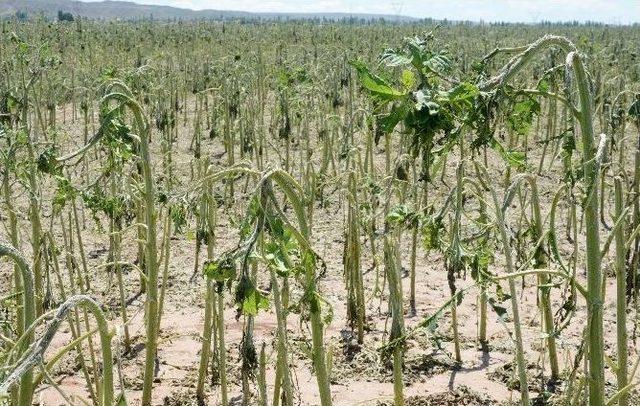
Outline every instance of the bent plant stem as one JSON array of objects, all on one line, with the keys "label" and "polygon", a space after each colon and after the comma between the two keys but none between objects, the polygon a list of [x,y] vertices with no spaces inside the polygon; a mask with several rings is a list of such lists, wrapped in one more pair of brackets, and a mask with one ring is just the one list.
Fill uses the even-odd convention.
[{"label": "bent plant stem", "polygon": [[136,127],[139,133],[140,158],[144,187],[144,218],[146,227],[145,256],[145,272],[147,280],[146,313],[146,328],[147,342],[145,354],[145,363],[142,398],[141,405],[150,406],[154,374],[159,331],[158,326],[158,281],[156,219],[155,203],[156,199],[155,186],[152,175],[151,156],[149,148],[150,134],[150,125],[144,117],[142,108],[134,99],[129,89],[123,83],[115,82],[107,89],[110,90],[115,87],[121,88],[123,93],[116,91],[107,95],[104,99],[104,103],[114,100],[129,108],[134,115]]},{"label": "bent plant stem", "polygon": [[[462,271],[463,265],[461,256],[462,252],[460,237],[461,215],[463,208],[463,176],[464,170],[463,161],[461,161],[458,166],[456,173],[457,182],[456,191],[456,203],[455,218],[452,230],[452,242],[449,254],[450,255],[448,267],[448,280],[451,296],[455,297],[456,293],[455,278],[456,274]],[[458,331],[457,306],[457,300],[454,300],[451,305],[452,327],[454,338],[454,345],[455,359],[458,364],[462,362],[461,356],[459,332]]]},{"label": "bent plant stem", "polygon": [[141,106],[130,96],[120,95],[114,92],[113,97],[118,98],[125,97],[125,102],[134,114],[136,122],[140,135],[140,154],[144,187],[144,214],[146,227],[145,258],[145,273],[147,278],[146,321],[147,342],[145,356],[145,364],[142,399],[142,406],[150,406],[155,366],[155,361],[157,349],[157,340],[159,332],[158,325],[158,280],[156,223],[155,202],[155,186],[152,175],[151,158],[149,149],[150,129],[148,122],[144,119]]},{"label": "bent plant stem", "polygon": [[214,281],[208,278],[207,277],[206,284],[205,313],[201,353],[198,371],[198,376],[196,390],[196,395],[199,403],[204,405],[205,398],[204,391],[204,387],[207,373],[206,373],[210,355],[210,351],[212,338],[213,324],[212,312],[213,308],[212,302],[214,297]]},{"label": "bent plant stem", "polygon": [[591,405],[604,405],[604,352],[602,282],[598,204],[599,164],[596,158],[595,137],[592,113],[592,97],[587,73],[582,59],[573,43],[564,37],[547,35],[534,42],[524,51],[510,60],[498,75],[479,85],[481,90],[490,90],[501,86],[509,81],[530,62],[535,55],[552,46],[557,46],[567,53],[566,66],[574,71],[577,89],[579,110],[571,103],[567,103],[579,122],[582,140],[582,161],[585,186],[594,189],[589,193],[583,203],[586,232],[586,253],[587,289],[588,369],[589,401]]},{"label": "bent plant stem", "polygon": [[[207,277],[206,288],[204,327],[202,345],[196,392],[197,398],[199,402],[204,403],[204,386],[207,373],[207,368],[211,354],[211,345],[215,340],[217,328],[217,318],[215,302],[216,301],[215,286],[215,281]],[[206,234],[207,252],[208,260],[213,260],[213,254],[215,235],[214,225],[215,223],[215,204],[211,195],[212,185],[210,180],[207,180],[203,191],[201,209],[201,218],[206,224]],[[211,169],[207,167],[207,175]]]},{"label": "bent plant stem", "polygon": [[[537,274],[539,299],[541,309],[542,317],[541,323],[544,328],[551,372],[551,380],[556,381],[559,377],[559,366],[556,341],[555,338],[555,330],[550,298],[550,289],[551,279],[549,274],[543,272]],[[528,174],[524,174],[517,177],[514,181],[511,187],[513,191],[520,186],[520,181],[524,180],[528,183],[531,190],[531,207],[533,214],[533,233],[532,237],[534,241],[539,241],[543,236],[543,222],[540,207],[540,203],[538,189],[536,179],[533,175]],[[546,269],[548,265],[548,256],[541,244],[537,244],[533,257],[536,269]],[[503,210],[507,209],[508,205],[503,203]]]},{"label": "bent plant stem", "polygon": [[394,388],[394,406],[404,406],[403,385],[403,369],[404,341],[400,338],[404,336],[404,321],[402,301],[402,292],[401,281],[397,264],[397,235],[394,231],[390,231],[393,235],[390,236],[385,233],[384,240],[384,255],[385,269],[387,274],[389,289],[389,304],[392,316],[392,320],[391,333],[389,338],[390,342],[394,342],[393,349],[393,366]]},{"label": "bent plant stem", "polygon": [[224,287],[223,283],[218,282],[216,287],[217,291],[217,310],[216,314],[218,327],[218,344],[220,384],[221,400],[221,406],[228,406],[227,372],[226,374],[226,348],[225,339],[224,308],[224,296],[223,291]]},{"label": "bent plant stem", "polygon": [[289,174],[281,170],[276,170],[265,176],[265,180],[273,179],[283,191],[293,207],[299,226],[301,244],[304,248],[302,261],[305,266],[305,289],[309,296],[309,306],[312,335],[312,352],[320,396],[321,406],[330,406],[332,402],[329,376],[327,367],[323,336],[324,332],[324,325],[321,315],[321,301],[317,292],[314,254],[308,244],[308,238],[310,234],[310,229],[307,222],[303,202],[303,192],[301,188]]},{"label": "bent plant stem", "polygon": [[589,401],[591,405],[600,405],[604,403],[604,354],[602,284],[598,206],[598,188],[599,168],[595,159],[594,142],[594,134],[591,110],[591,96],[586,72],[580,56],[576,53],[571,53],[567,59],[572,62],[578,85],[580,104],[579,122],[582,132],[583,158],[583,169],[587,185],[594,185],[592,193],[588,195],[587,200],[584,204],[584,212],[586,228],[586,248],[587,288],[589,295],[587,301],[588,333],[589,381]]},{"label": "bent plant stem", "polygon": [[[308,223],[303,189],[289,174],[282,170],[273,170],[261,173],[239,166],[220,171],[206,178],[214,181],[235,173],[244,173],[259,177],[259,185],[260,201],[264,211],[266,203],[265,197],[269,197],[273,202],[278,202],[273,192],[272,182],[276,183],[293,209],[298,225],[297,229],[291,225],[286,217],[279,209],[276,204],[274,208],[298,241],[301,248],[301,259],[304,269],[304,276],[305,290],[308,300],[312,338],[312,359],[316,374],[320,396],[320,402],[322,406],[328,406],[332,404],[329,378],[323,339],[324,331],[324,324],[321,314],[321,299],[318,294],[316,284],[316,256],[309,244],[310,229]],[[245,248],[246,252],[251,251],[262,225],[255,228],[249,244]],[[222,386],[227,385],[224,376],[224,365],[221,365],[222,379]],[[248,272],[247,255],[243,264],[243,272]],[[220,294],[218,316],[222,316],[221,296]],[[264,213],[257,218],[259,222],[264,223]],[[220,352],[224,356],[224,346],[220,346]],[[283,291],[283,308],[285,308],[285,296]],[[221,289],[219,284],[219,294]],[[221,326],[220,331],[224,330]]]},{"label": "bent plant stem", "polygon": [[[540,300],[542,309],[544,329],[548,350],[551,373],[551,380],[556,381],[559,377],[559,367],[554,323],[550,297],[550,289],[551,279],[547,274],[542,274],[538,277]],[[542,217],[540,211],[539,197],[535,178],[529,177],[532,193],[532,204],[534,215],[534,240],[541,238],[543,233],[542,226]],[[538,246],[535,256],[536,267],[545,268],[548,262],[546,253],[542,247]]]},{"label": "bent plant stem", "polygon": [[113,369],[113,358],[111,348],[111,342],[112,334],[109,330],[107,322],[103,312],[98,303],[88,296],[84,295],[77,295],[70,298],[59,307],[53,319],[47,327],[42,337],[35,342],[21,359],[16,367],[0,386],[0,395],[5,393],[15,384],[26,376],[32,377],[32,369],[36,366],[40,365],[47,350],[62,323],[66,319],[69,312],[78,306],[85,308],[94,315],[100,336],[103,359],[103,372],[100,405],[105,406],[110,406],[114,404]]},{"label": "bent plant stem", "polygon": [[[616,278],[616,296],[617,360],[617,370],[616,370],[618,390],[620,390],[628,385],[628,356],[626,322],[626,256],[625,229],[623,208],[624,200],[623,201],[622,181],[618,176],[615,180],[615,213],[617,220],[623,222],[615,231],[615,242],[616,260],[615,264]],[[618,406],[628,406],[628,393],[622,393],[618,399]]]},{"label": "bent plant stem", "polygon": [[[150,126],[144,115],[142,107],[135,99],[130,89],[122,82],[115,80],[108,83],[105,87],[106,96],[102,97],[101,104],[108,107],[110,102],[115,102],[116,106],[109,111],[108,115],[128,107],[134,117],[134,123],[137,134],[131,134],[132,138],[137,142],[140,148],[139,164],[144,185],[142,207],[144,219],[144,262],[146,289],[145,315],[147,342],[145,353],[145,362],[143,388],[141,403],[144,406],[150,406],[155,366],[157,347],[159,313],[158,292],[158,276],[156,214],[155,206],[156,198],[155,185],[153,179],[150,150],[149,146],[150,138]],[[97,133],[82,147],[76,151],[57,159],[58,164],[84,154],[106,135],[102,125]]]},{"label": "bent plant stem", "polygon": [[284,389],[282,406],[289,406],[293,404],[293,391],[288,362],[286,320],[283,307],[281,301],[281,294],[279,285],[277,279],[275,269],[270,269],[272,292],[273,290],[274,305],[276,310],[277,324],[278,329],[277,334],[277,367],[276,378],[273,401],[274,406],[278,406],[280,401],[279,390],[280,381]]},{"label": "bent plant stem", "polygon": [[[20,271],[22,278],[22,283],[24,290],[23,295],[23,314],[24,314],[22,330],[26,335],[24,342],[21,346],[21,353],[27,351],[28,347],[33,341],[34,333],[30,328],[34,321],[36,316],[36,302],[35,298],[33,274],[25,258],[16,248],[9,244],[0,241],[0,257],[6,256],[12,259],[16,264]],[[30,406],[32,403],[34,387],[32,371],[29,369],[20,376],[20,386],[18,398],[18,406]],[[6,391],[0,389],[0,395]]]},{"label": "bent plant stem", "polygon": [[348,176],[348,190],[347,229],[345,241],[345,253],[344,257],[345,277],[348,295],[347,305],[349,322],[352,328],[356,327],[358,343],[362,344],[364,340],[365,314],[364,291],[361,264],[360,230],[359,223],[357,193],[355,173],[351,171]]},{"label": "bent plant stem", "polygon": [[[508,281],[510,298],[513,316],[514,334],[514,338],[516,349],[516,360],[518,377],[520,385],[521,401],[522,405],[529,405],[529,398],[527,372],[524,353],[520,318],[517,293],[514,279],[510,277]],[[485,184],[488,188],[492,196],[495,208],[496,221],[503,246],[503,253],[505,257],[506,269],[508,274],[514,273],[515,269],[512,256],[512,251],[502,210],[495,189],[489,187],[490,183],[490,178],[485,168],[476,163],[486,180]]]}]

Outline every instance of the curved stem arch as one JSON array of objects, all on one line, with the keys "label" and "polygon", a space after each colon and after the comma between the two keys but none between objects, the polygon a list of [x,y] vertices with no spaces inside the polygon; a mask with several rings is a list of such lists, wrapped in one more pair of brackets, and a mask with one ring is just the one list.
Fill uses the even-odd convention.
[{"label": "curved stem arch", "polygon": [[[551,47],[559,48],[566,53],[565,69],[573,72],[578,95],[578,108],[576,112],[581,132],[582,146],[582,161],[585,185],[590,188],[598,184],[600,173],[598,154],[593,126],[592,109],[593,102],[587,73],[583,60],[574,44],[565,37],[551,35],[547,35],[530,44],[526,49],[512,58],[501,70],[499,74],[480,84],[479,88],[484,91],[490,91],[500,88],[509,82],[539,54]],[[600,245],[598,191],[596,186],[589,191],[583,204],[586,232],[586,242],[587,300],[587,321],[589,362],[588,369],[589,405],[599,406],[605,404],[604,383],[604,354],[603,317],[602,279]],[[572,101],[567,99],[570,108],[575,108]]]},{"label": "curved stem arch", "polygon": [[29,348],[25,355],[21,358],[16,367],[0,385],[0,395],[7,393],[13,385],[20,381],[21,387],[25,377],[31,377],[33,368],[43,362],[44,355],[56,334],[61,324],[65,321],[68,314],[71,310],[78,306],[86,308],[95,318],[101,341],[101,348],[103,357],[102,396],[99,403],[103,406],[113,406],[114,395],[113,376],[113,357],[111,347],[111,340],[112,336],[103,312],[98,303],[90,297],[85,295],[77,295],[70,298],[59,307],[54,317],[47,327],[43,335],[34,343]]}]

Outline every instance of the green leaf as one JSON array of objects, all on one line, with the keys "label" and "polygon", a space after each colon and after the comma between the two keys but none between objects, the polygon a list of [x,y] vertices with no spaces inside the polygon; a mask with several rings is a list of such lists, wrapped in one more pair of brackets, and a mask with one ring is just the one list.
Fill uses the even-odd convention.
[{"label": "green leaf", "polygon": [[444,225],[441,218],[437,217],[428,217],[422,227],[423,243],[425,250],[439,249],[442,244],[442,233],[444,229]]},{"label": "green leaf", "polygon": [[260,309],[267,309],[269,306],[269,301],[266,295],[257,288],[247,275],[243,274],[237,284],[235,291],[235,302],[239,312],[245,315],[255,316]]},{"label": "green leaf", "polygon": [[408,93],[399,91],[393,88],[387,81],[376,75],[371,73],[364,63],[357,61],[351,61],[350,64],[356,68],[361,83],[364,88],[368,90],[376,97],[382,100],[387,101],[398,99],[405,97]]},{"label": "green leaf", "polygon": [[391,209],[387,216],[387,220],[389,223],[400,224],[406,220],[410,213],[410,211],[406,205],[399,204],[401,205],[397,205]]},{"label": "green leaf", "polygon": [[473,101],[480,93],[479,89],[475,84],[464,82],[459,84],[447,92],[448,97],[450,103],[457,105],[463,104],[467,106],[472,106]]},{"label": "green leaf", "polygon": [[401,53],[401,51],[392,49],[386,49],[382,54],[380,58],[380,63],[384,64],[389,67],[394,67],[399,66],[408,65],[412,63],[412,58],[409,57]]},{"label": "green leaf", "polygon": [[533,123],[534,117],[540,113],[540,103],[535,99],[531,97],[514,104],[511,112],[507,116],[507,123],[509,128],[520,135],[525,135],[529,130]]},{"label": "green leaf", "polygon": [[418,37],[406,38],[406,45],[407,49],[411,55],[411,62],[414,67],[420,71],[422,71],[424,64],[424,53],[425,41],[424,41]]},{"label": "green leaf", "polygon": [[515,168],[522,169],[526,167],[526,156],[523,152],[506,150],[496,139],[492,139],[490,143],[491,147],[511,166]]},{"label": "green leaf", "polygon": [[49,147],[40,154],[37,159],[37,167],[39,171],[47,174],[56,175],[61,174],[61,168],[56,160],[56,151],[54,147]]},{"label": "green leaf", "polygon": [[6,102],[7,110],[13,114],[15,114],[20,109],[22,104],[20,102],[16,97],[11,94],[7,94],[6,97]]},{"label": "green leaf", "polygon": [[178,234],[182,234],[183,227],[187,225],[187,210],[185,206],[179,204],[175,204],[170,207],[169,212],[170,218],[172,219],[175,232]]},{"label": "green leaf", "polygon": [[431,115],[437,115],[440,109],[440,105],[434,101],[431,92],[425,89],[423,90],[419,90],[414,93],[415,99],[416,100],[415,107],[416,110],[421,111],[425,107],[427,112]]},{"label": "green leaf", "polygon": [[549,92],[550,89],[550,85],[547,79],[543,78],[544,79],[540,80],[537,86],[537,89],[542,92]]},{"label": "green leaf", "polygon": [[444,74],[449,72],[453,69],[453,64],[451,60],[448,56],[441,54],[435,54],[428,59],[424,62],[424,66],[433,72],[439,73],[440,74]]},{"label": "green leaf", "polygon": [[77,191],[68,179],[62,176],[56,175],[54,177],[57,182],[57,188],[54,195],[53,200],[53,205],[56,210],[58,210],[65,206],[66,202],[73,199],[77,196]]},{"label": "green leaf", "polygon": [[190,229],[190,230],[187,231],[186,236],[187,240],[190,241],[196,241],[196,235],[195,231]]},{"label": "green leaf", "polygon": [[267,296],[262,293],[255,287],[252,287],[245,291],[245,295],[242,304],[242,310],[243,314],[247,315],[251,315],[255,316],[260,309],[269,309],[269,300]]},{"label": "green leaf", "polygon": [[282,245],[276,242],[270,242],[265,245],[265,249],[266,253],[264,257],[269,267],[274,270],[277,274],[281,276],[285,276],[289,274],[289,267],[287,267],[284,255]]},{"label": "green leaf", "polygon": [[216,281],[222,282],[235,277],[236,275],[236,268],[233,259],[229,257],[226,257],[220,260],[206,261],[203,266],[203,274],[207,277]]},{"label": "green leaf", "polygon": [[272,236],[276,239],[280,240],[284,240],[285,236],[284,223],[280,217],[274,216],[269,216],[269,221],[267,222],[269,231]]},{"label": "green leaf", "polygon": [[416,79],[415,74],[410,70],[406,69],[402,71],[401,81],[405,90],[408,91],[412,89],[416,84]]},{"label": "green leaf", "polygon": [[393,106],[391,110],[388,114],[379,116],[376,119],[377,124],[379,129],[385,134],[389,134],[394,130],[398,123],[405,119],[407,112],[404,104],[399,104]]}]

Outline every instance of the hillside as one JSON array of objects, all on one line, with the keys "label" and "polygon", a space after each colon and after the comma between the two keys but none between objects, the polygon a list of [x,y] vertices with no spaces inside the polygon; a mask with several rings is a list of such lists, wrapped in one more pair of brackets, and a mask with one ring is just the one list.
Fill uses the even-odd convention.
[{"label": "hillside", "polygon": [[383,18],[388,21],[399,22],[409,22],[417,20],[411,17],[390,15],[335,13],[258,13],[238,11],[216,10],[192,10],[166,6],[146,5],[123,1],[84,2],[71,0],[0,0],[0,17],[12,17],[18,12],[26,12],[28,17],[43,15],[50,18],[56,17],[59,10],[69,12],[76,16],[94,19],[146,19],[151,18],[159,20],[177,19],[188,20],[206,19],[212,20],[247,19],[265,20],[284,19],[320,19],[339,20],[353,18],[372,20]]}]

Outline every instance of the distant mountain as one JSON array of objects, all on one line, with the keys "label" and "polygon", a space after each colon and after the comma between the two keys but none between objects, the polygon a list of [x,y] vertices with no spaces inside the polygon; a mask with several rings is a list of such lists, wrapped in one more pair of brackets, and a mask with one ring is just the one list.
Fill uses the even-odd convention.
[{"label": "distant mountain", "polygon": [[168,20],[172,19],[187,20],[198,20],[202,19],[219,20],[247,19],[251,20],[300,19],[317,19],[340,20],[352,18],[371,20],[383,19],[394,22],[410,22],[419,20],[413,17],[390,15],[368,14],[332,13],[260,13],[237,11],[215,10],[192,10],[167,6],[149,5],[144,5],[123,1],[84,2],[72,0],[0,0],[0,18],[12,17],[18,14],[31,18],[39,15],[43,15],[49,18],[57,18],[59,11],[70,13],[75,16],[79,16],[92,19],[122,19],[126,20],[137,19],[145,19]]}]

